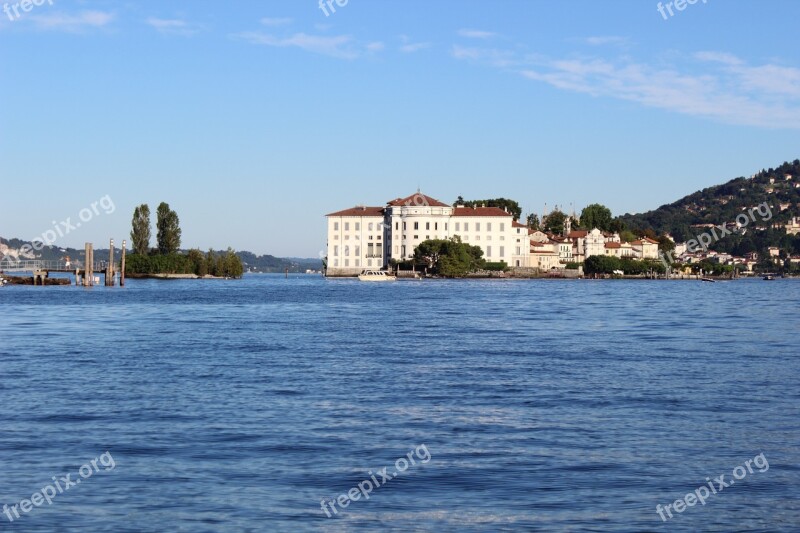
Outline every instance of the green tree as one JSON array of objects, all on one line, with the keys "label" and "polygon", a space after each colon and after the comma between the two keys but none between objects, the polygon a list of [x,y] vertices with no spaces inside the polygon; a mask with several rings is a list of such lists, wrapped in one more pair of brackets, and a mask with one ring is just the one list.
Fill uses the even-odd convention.
[{"label": "green tree", "polygon": [[610,274],[617,270],[623,270],[621,260],[612,256],[598,255],[587,258],[584,263],[584,270],[586,274]]},{"label": "green tree", "polygon": [[659,250],[665,253],[675,250],[675,243],[664,234],[657,239],[659,243]]},{"label": "green tree", "polygon": [[241,278],[243,275],[243,265],[240,259],[232,248],[229,247],[226,253],[224,260],[225,277],[236,278]]},{"label": "green tree", "polygon": [[485,264],[483,257],[483,252],[480,247],[461,242],[460,238],[456,236],[448,240],[430,240],[422,242],[414,251],[414,262],[418,265],[422,266],[432,273],[440,276],[452,278],[462,277],[469,273],[483,268]]},{"label": "green tree", "polygon": [[141,255],[146,255],[149,249],[151,236],[150,211],[148,204],[141,204],[135,208],[132,221],[131,239],[134,253]]},{"label": "green tree", "polygon": [[539,219],[537,215],[533,213],[532,213],[528,215],[527,220],[527,227],[533,230],[539,230],[540,228],[540,223]]},{"label": "green tree", "polygon": [[627,243],[635,241],[638,238],[632,231],[628,230],[622,230],[624,231],[620,232],[620,237],[621,241]]},{"label": "green tree", "polygon": [[416,264],[426,269],[433,269],[439,262],[442,252],[442,247],[446,241],[442,240],[429,240],[421,243],[414,251],[414,259]]},{"label": "green tree", "polygon": [[215,255],[212,249],[209,249],[206,255],[205,261],[206,265],[206,271],[208,275],[215,276],[219,275],[216,270],[216,266]]},{"label": "green tree", "polygon": [[555,234],[562,235],[564,231],[564,224],[568,216],[556,209],[544,218],[543,225],[544,231]]},{"label": "green tree", "polygon": [[581,211],[580,224],[584,229],[591,231],[594,227],[606,232],[612,231],[612,213],[607,207],[596,203],[588,206]]},{"label": "green tree", "polygon": [[178,215],[175,211],[171,210],[169,206],[166,202],[162,202],[157,209],[157,243],[159,254],[166,255],[175,253],[179,250],[181,242],[181,232]]},{"label": "green tree", "polygon": [[188,252],[187,257],[193,267],[194,273],[199,276],[205,276],[207,273],[205,258],[202,252],[198,249],[192,249]]}]

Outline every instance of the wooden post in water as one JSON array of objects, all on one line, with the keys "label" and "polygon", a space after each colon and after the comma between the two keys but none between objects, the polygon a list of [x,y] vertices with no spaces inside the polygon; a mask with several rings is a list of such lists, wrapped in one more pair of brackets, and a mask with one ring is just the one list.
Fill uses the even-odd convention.
[{"label": "wooden post in water", "polygon": [[90,248],[90,243],[85,243],[85,253],[83,279],[83,286],[88,288],[89,284],[89,273],[91,257]]},{"label": "wooden post in water", "polygon": [[122,242],[121,258],[120,279],[120,285],[122,288],[125,284],[125,268],[126,246],[126,242],[124,239]]},{"label": "wooden post in water", "polygon": [[90,255],[88,272],[89,280],[89,286],[94,286],[94,259],[93,244],[89,242],[89,257]]},{"label": "wooden post in water", "polygon": [[109,261],[106,269],[105,280],[105,285],[108,287],[114,287],[114,241],[113,239],[110,240]]}]

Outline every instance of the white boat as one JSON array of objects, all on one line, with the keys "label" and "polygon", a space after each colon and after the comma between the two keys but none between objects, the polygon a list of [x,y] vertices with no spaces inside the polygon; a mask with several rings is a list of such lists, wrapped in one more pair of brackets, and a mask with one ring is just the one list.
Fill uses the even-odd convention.
[{"label": "white boat", "polygon": [[379,270],[363,270],[358,277],[359,281],[378,282],[396,281],[396,276],[391,275],[386,272]]}]

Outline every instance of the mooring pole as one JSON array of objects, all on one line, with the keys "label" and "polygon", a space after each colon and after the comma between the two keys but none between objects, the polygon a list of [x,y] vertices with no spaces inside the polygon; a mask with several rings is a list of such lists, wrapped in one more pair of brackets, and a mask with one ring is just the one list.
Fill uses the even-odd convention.
[{"label": "mooring pole", "polygon": [[90,243],[86,242],[85,245],[85,252],[84,269],[83,276],[84,274],[83,283],[84,288],[89,286],[89,273],[91,257],[90,248]]},{"label": "mooring pole", "polygon": [[120,285],[121,287],[125,285],[125,268],[126,246],[126,242],[124,239],[122,242],[121,258],[120,281]]},{"label": "mooring pole", "polygon": [[90,261],[89,262],[89,286],[94,286],[94,260],[93,243],[90,243],[89,246]]},{"label": "mooring pole", "polygon": [[110,287],[114,286],[114,240],[112,239],[110,240],[109,261],[106,271],[106,281],[105,285]]}]

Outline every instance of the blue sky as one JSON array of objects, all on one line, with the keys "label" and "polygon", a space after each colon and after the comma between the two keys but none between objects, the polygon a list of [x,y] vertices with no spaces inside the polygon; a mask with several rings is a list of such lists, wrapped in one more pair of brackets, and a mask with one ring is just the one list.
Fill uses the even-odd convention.
[{"label": "blue sky", "polygon": [[418,189],[438,199],[508,197],[521,201],[525,210],[541,213],[545,205],[581,206],[600,201],[616,214],[649,210],[705,187],[800,157],[800,67],[796,29],[800,4],[791,0],[701,0],[664,19],[653,1],[417,1],[351,0],[326,16],[315,0],[233,1],[46,1],[39,6],[0,17],[0,236],[32,238],[108,194],[116,211],[96,217],[55,242],[67,247],[128,237],[134,205],[167,201],[181,216],[184,247],[226,246],[283,256],[315,257],[325,244],[324,214],[358,204],[379,205]]}]

